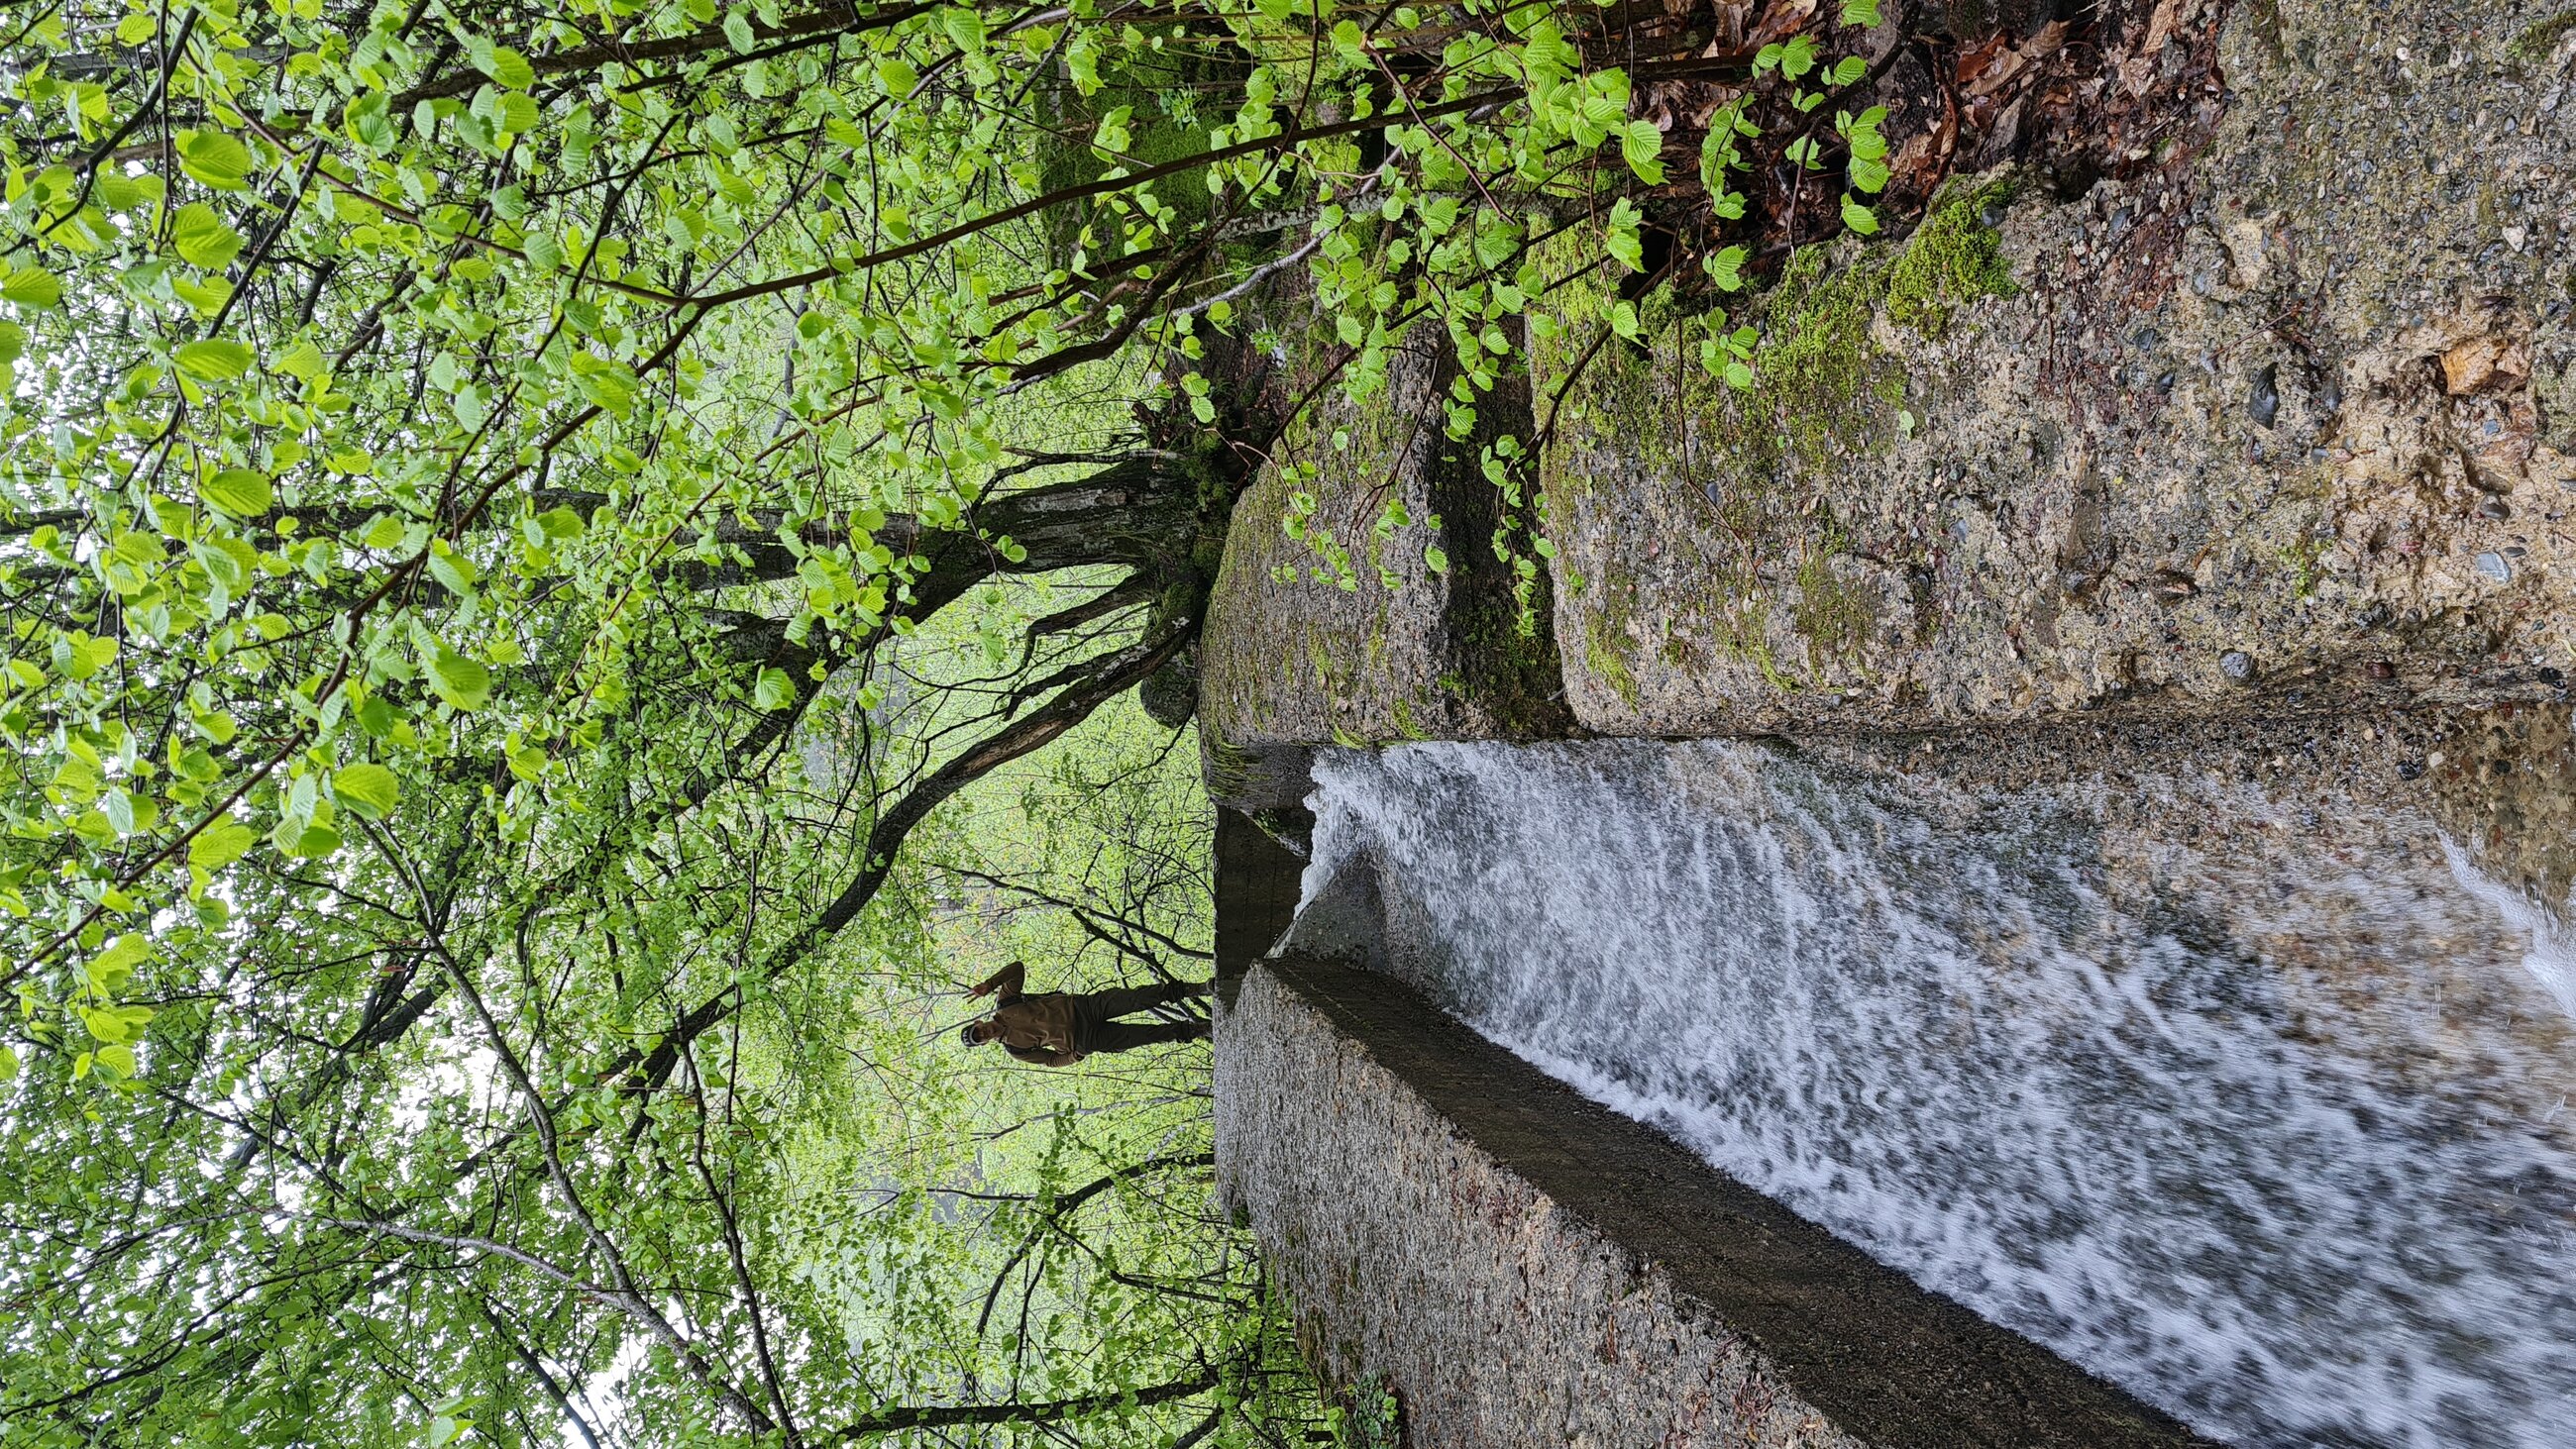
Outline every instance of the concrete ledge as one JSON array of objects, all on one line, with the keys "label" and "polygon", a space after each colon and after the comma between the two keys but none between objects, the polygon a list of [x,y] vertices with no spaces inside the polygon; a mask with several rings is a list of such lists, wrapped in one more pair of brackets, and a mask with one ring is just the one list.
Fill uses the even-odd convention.
[{"label": "concrete ledge", "polygon": [[1249,1217],[1318,1368],[1343,1382],[1383,1374],[1402,1398],[1416,1449],[1440,1446],[1982,1446],[2181,1446],[2208,1442],[2048,1352],[1922,1289],[1714,1169],[1655,1132],[1587,1100],[1443,1015],[1408,987],[1371,971],[1294,956],[1255,965],[1223,1019],[1216,1058],[1216,1114],[1222,1192]]},{"label": "concrete ledge", "polygon": [[[1222,805],[1216,812],[1213,848],[1214,972],[1220,1006],[1230,1005],[1247,970],[1270,951],[1295,919],[1305,861],[1253,817]],[[1296,813],[1310,830],[1312,821],[1301,808]]]}]

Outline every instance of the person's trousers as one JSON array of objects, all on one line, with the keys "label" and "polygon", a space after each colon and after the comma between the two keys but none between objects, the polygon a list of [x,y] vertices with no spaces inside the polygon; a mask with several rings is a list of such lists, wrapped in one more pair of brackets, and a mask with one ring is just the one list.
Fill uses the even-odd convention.
[{"label": "person's trousers", "polygon": [[1074,996],[1076,1047],[1087,1054],[1117,1052],[1152,1045],[1198,1039],[1209,1035],[1210,1023],[1202,1018],[1176,1022],[1126,1023],[1112,1019],[1197,995],[1202,988],[1193,983],[1174,982],[1085,994]]}]

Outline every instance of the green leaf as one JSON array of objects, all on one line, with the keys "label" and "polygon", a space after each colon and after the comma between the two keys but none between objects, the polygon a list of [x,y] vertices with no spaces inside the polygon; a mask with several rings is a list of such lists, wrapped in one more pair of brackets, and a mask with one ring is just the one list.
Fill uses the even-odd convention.
[{"label": "green leaf", "polygon": [[1642,270],[1642,246],[1639,230],[1641,215],[1631,201],[1623,197],[1616,202],[1608,219],[1608,233],[1605,239],[1605,245],[1611,256],[1632,272]]},{"label": "green leaf", "polygon": [[471,560],[456,553],[441,539],[433,544],[427,567],[436,579],[454,593],[469,596],[475,593],[479,572]]},{"label": "green leaf", "polygon": [[274,490],[268,479],[251,470],[236,468],[223,470],[199,483],[198,492],[207,504],[224,513],[238,517],[254,518],[266,515],[274,504]]},{"label": "green leaf", "polygon": [[1864,235],[1875,234],[1879,229],[1879,223],[1873,211],[1848,194],[1842,198],[1841,213],[1845,225],[1855,232]]},{"label": "green leaf", "polygon": [[497,45],[490,47],[488,55],[476,55],[475,61],[479,69],[501,87],[511,90],[524,90],[534,84],[537,73],[529,59],[517,50]]},{"label": "green leaf", "polygon": [[739,10],[726,15],[722,28],[729,42],[738,53],[747,53],[756,46],[756,36],[748,17]]},{"label": "green leaf", "polygon": [[226,266],[243,247],[244,238],[224,223],[212,207],[202,203],[189,203],[174,214],[171,222],[173,245],[181,259],[196,267],[212,270]]},{"label": "green leaf", "polygon": [[523,93],[511,92],[501,96],[498,102],[500,129],[513,134],[524,134],[534,131],[541,122],[541,111],[534,99]]},{"label": "green leaf", "polygon": [[578,387],[589,400],[611,414],[622,417],[631,411],[639,386],[635,374],[620,364],[595,358],[586,353],[575,353],[573,363]]},{"label": "green leaf", "polygon": [[237,138],[221,132],[189,131],[180,133],[178,148],[181,168],[190,177],[216,190],[240,190],[246,185],[252,161],[248,148]]},{"label": "green leaf", "polygon": [[792,679],[783,669],[765,667],[758,676],[754,694],[754,704],[765,711],[785,708],[794,702],[796,695]]},{"label": "green leaf", "polygon": [[72,645],[65,671],[72,679],[87,679],[95,676],[116,660],[121,648],[114,637],[84,638]]},{"label": "green leaf", "polygon": [[228,820],[205,827],[191,840],[188,853],[190,864],[209,872],[220,869],[241,858],[257,840],[256,832],[248,827]]},{"label": "green leaf", "polygon": [[1843,0],[1840,15],[1841,21],[1845,26],[1875,27],[1881,24],[1880,0]]},{"label": "green leaf", "polygon": [[489,671],[482,663],[442,645],[429,664],[428,674],[430,686],[440,699],[463,712],[479,709],[489,702],[491,684]]},{"label": "green leaf", "polygon": [[240,377],[249,371],[255,359],[250,347],[235,341],[217,338],[185,343],[174,350],[173,358],[178,367],[189,375],[205,381],[223,381]]},{"label": "green leaf", "polygon": [[399,138],[399,133],[389,115],[389,98],[381,92],[370,92],[351,101],[343,112],[344,123],[353,136],[368,147],[381,150],[394,145]]},{"label": "green leaf", "polygon": [[0,296],[20,306],[38,310],[52,310],[60,305],[62,290],[58,279],[39,269],[28,267],[14,270],[0,286]]},{"label": "green leaf", "polygon": [[1444,574],[1449,571],[1450,561],[1444,550],[1435,544],[1426,546],[1423,555],[1425,567],[1434,574]]},{"label": "green leaf", "polygon": [[391,770],[379,764],[361,762],[342,767],[334,773],[331,783],[334,798],[352,812],[370,820],[380,819],[392,812],[400,801],[399,781]]},{"label": "green leaf", "polygon": [[91,990],[100,995],[111,995],[122,988],[135,971],[150,955],[150,945],[140,934],[129,932],[121,935],[84,966],[84,980]]},{"label": "green leaf", "polygon": [[97,1065],[113,1069],[119,1076],[129,1078],[135,1075],[137,1066],[133,1051],[130,1045],[120,1042],[101,1046],[94,1053]]},{"label": "green leaf", "polygon": [[158,807],[149,796],[137,796],[122,788],[110,790],[101,802],[102,809],[120,835],[131,835],[150,830],[158,820]]},{"label": "green leaf", "polygon": [[20,1061],[14,1049],[0,1044],[0,1083],[5,1083],[15,1078],[20,1072]]},{"label": "green leaf", "polygon": [[201,319],[210,320],[219,315],[233,294],[233,288],[227,279],[218,274],[200,281],[175,276],[170,281],[174,290]]},{"label": "green leaf", "polygon": [[309,382],[322,374],[326,364],[320,349],[310,341],[297,341],[279,352],[271,361],[272,368],[279,373]]},{"label": "green leaf", "polygon": [[1336,23],[1331,32],[1330,37],[1336,51],[1345,62],[1355,69],[1365,68],[1367,64],[1366,38],[1356,19],[1345,18]]},{"label": "green leaf", "polygon": [[1640,119],[1628,123],[1621,132],[1622,154],[1629,167],[1648,185],[1661,185],[1666,171],[1658,158],[1663,142],[1663,133],[1650,121]]}]

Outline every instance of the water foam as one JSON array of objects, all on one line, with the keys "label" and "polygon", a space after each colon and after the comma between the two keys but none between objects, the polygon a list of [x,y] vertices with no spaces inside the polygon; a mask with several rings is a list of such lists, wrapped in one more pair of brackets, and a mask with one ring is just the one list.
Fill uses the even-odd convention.
[{"label": "water foam", "polygon": [[2500,916],[2528,935],[2532,944],[2521,961],[2526,971],[2552,995],[2569,1017],[2576,1018],[2576,945],[2558,916],[2479,870],[2455,841],[2445,838],[2442,843],[2445,859],[2462,888],[2492,907]]},{"label": "water foam", "polygon": [[[2037,1339],[2214,1435],[2255,1445],[2564,1446],[2576,1400],[2576,1153],[2543,1115],[2568,1087],[2566,1054],[2407,997],[2410,944],[2511,939],[2539,958],[2558,950],[2464,878],[2318,850],[2227,867],[2194,857],[2199,883],[2262,893],[2263,909],[2307,933],[2344,931],[2337,971],[2305,975],[2266,960],[2181,891],[2123,889],[2106,869],[2100,812],[2077,798],[2022,799],[1959,821],[1896,791],[1744,745],[1426,746],[1320,760],[1312,892],[1357,851],[1379,858],[1398,957],[1475,1027],[1598,1100],[1667,1131],[1725,1169],[1923,1283]],[[2164,778],[2140,787],[2191,793],[2195,782]],[[2506,967],[2504,987],[2549,1005]]]}]

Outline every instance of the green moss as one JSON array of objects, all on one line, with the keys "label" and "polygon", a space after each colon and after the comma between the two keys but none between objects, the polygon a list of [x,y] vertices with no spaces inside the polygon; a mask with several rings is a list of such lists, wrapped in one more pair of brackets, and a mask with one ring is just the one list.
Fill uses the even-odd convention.
[{"label": "green moss", "polygon": [[[1087,97],[1067,81],[1045,86],[1033,100],[1047,116],[1038,153],[1042,190],[1053,191],[1098,179],[1112,164],[1088,144],[1111,109],[1127,108],[1130,139],[1124,153],[1130,165],[1153,166],[1205,153],[1210,120],[1194,108],[1177,115],[1166,104],[1173,98],[1240,73],[1191,43],[1178,27],[1159,27],[1153,47],[1130,47],[1104,60],[1100,68],[1101,88]],[[1201,172],[1192,169],[1155,186],[1155,197],[1178,213],[1183,225],[1203,219],[1211,201]],[[1046,225],[1058,253],[1069,252],[1080,227],[1098,214],[1080,206],[1055,209]],[[1183,44],[1162,45],[1166,36]]]},{"label": "green moss", "polygon": [[[1903,370],[1871,334],[1878,315],[1925,337],[1944,336],[1959,306],[2015,291],[1997,233],[1982,221],[1986,209],[2010,198],[2009,181],[1945,192],[1902,245],[1810,246],[1793,254],[1766,291],[1731,310],[1761,333],[1750,360],[1756,381],[1748,393],[1735,393],[1707,375],[1698,353],[1714,317],[1690,313],[1666,285],[1640,301],[1638,319],[1654,345],[1646,353],[1612,342],[1593,352],[1582,380],[1567,396],[1568,422],[1617,448],[1624,462],[1668,473],[1723,476],[1731,483],[1776,473],[1785,462],[1823,468],[1854,451],[1882,444],[1907,387]],[[1614,303],[1613,279],[1596,270],[1556,290],[1547,301],[1560,329],[1531,350],[1541,396],[1586,353]],[[1591,494],[1591,477],[1570,469],[1549,475],[1548,486],[1569,500]],[[1579,269],[1581,255],[1552,243],[1540,262],[1550,272]],[[1685,453],[1681,416],[1700,423]]]},{"label": "green moss", "polygon": [[1392,715],[1396,732],[1401,738],[1411,741],[1422,741],[1430,738],[1430,734],[1417,724],[1413,717],[1410,701],[1399,698],[1393,701]]},{"label": "green moss", "polygon": [[1945,204],[1937,200],[1888,273],[1883,299],[1890,319],[1924,336],[1937,338],[1946,332],[1954,307],[1985,297],[2011,295],[2016,289],[2001,250],[1999,234],[1980,219],[1985,209],[2010,199],[2009,183],[1997,182]]},{"label": "green moss", "polygon": [[1820,463],[1856,416],[1850,405],[1861,397],[1864,383],[1872,381],[1882,359],[1868,331],[1882,293],[1882,265],[1865,262],[1832,269],[1822,248],[1808,248],[1792,256],[1764,307],[1765,336],[1753,359],[1757,382],[1751,399],[1754,416],[1775,418],[1785,443],[1804,460]]},{"label": "green moss", "polygon": [[2576,30],[2576,10],[2562,12],[2526,27],[2505,47],[2510,57],[2532,63],[2544,63],[2569,33]]},{"label": "green moss", "polygon": [[1772,658],[1767,644],[1756,642],[1746,651],[1755,662],[1768,683],[1780,694],[1795,694],[1800,692],[1799,686],[1780,671]]},{"label": "green moss", "polygon": [[1608,684],[1632,710],[1639,707],[1640,697],[1636,682],[1614,642],[1616,631],[1602,617],[1596,616],[1589,621],[1586,640],[1586,663],[1593,676]]},{"label": "green moss", "polygon": [[1791,614],[1799,632],[1810,642],[1812,659],[1820,664],[1827,657],[1854,654],[1865,638],[1873,614],[1866,602],[1833,575],[1828,562],[1839,550],[1811,554],[1795,575],[1800,597]]},{"label": "green moss", "polygon": [[[1723,658],[1747,659],[1783,693],[1800,687],[1768,653],[1765,633],[1782,607],[1816,663],[1862,656],[1876,619],[1869,598],[1841,584],[1829,565],[1846,547],[1830,516],[1819,520],[1811,506],[1855,456],[1894,446],[1911,380],[1879,323],[1931,339],[1947,335],[1961,306],[2016,291],[1998,234],[1983,218],[2011,194],[2008,182],[1946,192],[1902,244],[1850,241],[1796,252],[1762,293],[1733,300],[1723,326],[1754,325],[1751,389],[1739,392],[1706,374],[1699,347],[1719,317],[1680,315],[1660,288],[1638,308],[1651,349],[1605,345],[1567,396],[1569,430],[1547,464],[1552,526],[1579,530],[1600,510],[1617,508],[1616,489],[1653,477],[1703,497],[1711,510],[1691,547],[1695,598],[1657,595],[1664,619],[1659,667],[1688,668],[1682,632]],[[1633,649],[1624,632],[1636,588],[1618,561],[1595,557],[1598,614],[1581,644],[1592,674],[1634,702]],[[1562,329],[1532,353],[1540,397],[1547,397],[1603,325],[1613,281],[1595,272],[1549,296]],[[1766,586],[1762,574],[1786,560],[1798,560],[1793,595]],[[1611,458],[1610,476],[1594,479],[1601,452]],[[1551,271],[1577,269],[1582,259],[1566,256]]]},{"label": "green moss", "polygon": [[1633,710],[1639,705],[1640,693],[1625,656],[1631,644],[1628,635],[1638,597],[1634,580],[1617,574],[1603,579],[1596,595],[1598,607],[1585,618],[1583,658],[1591,675],[1609,685]]},{"label": "green moss", "polygon": [[2277,551],[2280,562],[2291,573],[2294,596],[2303,600],[2313,596],[2320,576],[2320,562],[2327,548],[2327,540],[2308,535]]},{"label": "green moss", "polygon": [[1878,314],[1927,338],[1945,334],[1955,308],[1983,297],[2008,295],[2015,289],[1996,232],[1981,220],[1984,210],[2008,197],[2007,183],[1996,183],[1934,206],[1892,260],[1866,250],[1837,268],[1822,248],[1807,248],[1792,257],[1762,307],[1764,339],[1753,358],[1757,379],[1750,410],[1777,422],[1779,443],[1809,465],[1826,463],[1834,453],[1870,442],[1874,414],[1893,409],[1904,398],[1904,376],[1870,333]]}]

